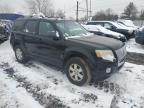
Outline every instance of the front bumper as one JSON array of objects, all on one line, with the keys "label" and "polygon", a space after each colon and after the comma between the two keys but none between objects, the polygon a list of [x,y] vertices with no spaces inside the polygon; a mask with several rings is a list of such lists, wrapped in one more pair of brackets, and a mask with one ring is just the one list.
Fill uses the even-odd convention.
[{"label": "front bumper", "polygon": [[92,73],[93,79],[98,80],[102,80],[110,76],[114,73],[118,72],[123,66],[125,64],[127,52],[126,51],[126,45],[124,45],[124,46],[119,49],[118,49],[114,51],[115,53],[116,60],[113,62],[108,61],[103,59],[99,59],[95,60],[94,65],[93,63]]},{"label": "front bumper", "polygon": [[125,57],[122,61],[118,62],[114,62],[114,63],[106,61],[101,61],[96,63],[95,67],[92,72],[93,80],[100,81],[98,80],[103,80],[109,77],[113,74],[120,71],[121,67],[122,68],[125,63]]}]

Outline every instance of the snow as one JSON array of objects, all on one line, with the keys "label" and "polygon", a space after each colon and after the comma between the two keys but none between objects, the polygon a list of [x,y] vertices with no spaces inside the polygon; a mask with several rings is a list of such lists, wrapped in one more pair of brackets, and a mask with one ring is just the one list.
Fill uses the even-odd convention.
[{"label": "snow", "polygon": [[139,27],[139,31],[144,31],[144,26],[140,28]]},{"label": "snow", "polygon": [[137,30],[135,28],[126,26],[120,23],[116,23],[125,29],[130,30]]},{"label": "snow", "polygon": [[132,64],[130,63],[126,63],[125,67],[123,69],[120,73],[113,75],[110,79],[109,77],[109,81],[114,82],[120,85],[121,85],[122,88],[124,88],[124,94],[122,95],[126,95],[126,98],[130,98],[135,101],[135,102],[140,104],[141,102],[143,106],[144,104],[144,100],[140,98],[144,98],[143,95],[144,97],[144,90],[143,92],[144,86],[144,66]]},{"label": "snow", "polygon": [[129,52],[140,53],[144,54],[144,45],[137,44],[135,41],[135,39],[132,39],[128,41],[127,44],[127,51]]},{"label": "snow", "polygon": [[[0,52],[0,55],[4,55],[5,56],[0,56],[0,63],[9,63],[10,67],[13,67],[14,70],[16,70],[15,75],[21,78],[26,78],[26,82],[28,82],[33,85],[34,89],[35,87],[39,87],[40,88],[42,93],[45,94],[50,95],[50,94],[55,96],[60,99],[69,106],[73,108],[78,107],[88,108],[89,107],[94,108],[97,104],[98,106],[101,105],[105,107],[105,108],[109,108],[113,97],[113,95],[107,94],[103,92],[105,91],[98,90],[93,87],[89,86],[79,87],[73,85],[67,80],[66,75],[59,71],[57,71],[43,64],[33,61],[34,63],[32,67],[26,67],[23,65],[15,61],[14,55],[12,50],[10,47],[8,42],[7,42],[2,45],[1,44],[0,50],[4,49],[3,50],[3,52]],[[98,96],[99,96],[97,101],[93,102],[85,102],[83,98],[83,94],[92,94]],[[9,47],[6,46],[8,45]],[[57,83],[59,84],[56,84]]]},{"label": "snow", "polygon": [[38,102],[33,99],[31,95],[28,94],[24,88],[19,87],[18,89],[17,85],[18,87],[18,83],[17,82],[12,80],[13,79],[10,79],[3,73],[1,69],[0,70],[0,108],[17,108],[15,107],[24,108],[43,108]]},{"label": "snow", "polygon": [[121,22],[125,24],[126,26],[136,28],[134,29],[138,29],[138,26],[135,26],[133,22],[134,21],[129,20],[125,20],[121,19],[117,21],[120,22]]},{"label": "snow", "polygon": [[[78,87],[70,83],[66,77],[66,75],[56,68],[52,66],[48,65],[35,61],[31,61],[25,65],[18,63],[15,59],[13,51],[8,41],[0,45],[0,97],[0,107],[6,104],[6,108],[16,108],[17,105],[20,108],[42,108],[46,107],[49,103],[49,101],[46,97],[50,96],[52,98],[53,96],[55,100],[59,99],[61,103],[72,108],[109,108],[113,103],[113,108],[128,108],[132,107],[137,108],[144,107],[144,70],[144,66],[128,63],[126,63],[124,67],[120,72],[116,73],[108,79],[106,81],[115,85],[115,91],[111,90],[105,92],[106,88],[100,89],[100,86],[96,87],[92,84],[93,85],[87,85],[82,87]],[[115,101],[114,97],[118,100],[116,104],[111,101]],[[13,69],[13,73],[9,71],[9,69]],[[37,95],[42,94],[44,95]]]}]

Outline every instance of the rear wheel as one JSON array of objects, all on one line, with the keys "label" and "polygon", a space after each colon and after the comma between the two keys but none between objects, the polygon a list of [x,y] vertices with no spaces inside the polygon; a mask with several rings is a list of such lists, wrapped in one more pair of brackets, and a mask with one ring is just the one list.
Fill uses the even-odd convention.
[{"label": "rear wheel", "polygon": [[28,60],[23,51],[21,47],[20,46],[16,46],[14,49],[16,58],[18,62],[22,63],[26,63]]},{"label": "rear wheel", "polygon": [[85,61],[84,59],[78,57],[74,57],[67,61],[65,68],[65,71],[68,78],[70,82],[76,85],[81,86],[82,86],[90,82],[91,78],[91,74],[90,69],[88,65]]}]

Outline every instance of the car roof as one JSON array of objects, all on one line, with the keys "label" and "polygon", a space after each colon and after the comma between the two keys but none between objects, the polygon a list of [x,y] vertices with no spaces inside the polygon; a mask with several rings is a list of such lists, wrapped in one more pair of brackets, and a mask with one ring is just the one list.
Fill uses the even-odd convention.
[{"label": "car roof", "polygon": [[45,20],[50,21],[71,21],[73,20],[63,19],[56,18],[52,18],[44,17],[46,18],[36,17],[25,17],[23,18],[19,18],[16,20],[38,20],[45,21],[43,20],[47,21]]},{"label": "car roof", "polygon": [[110,22],[108,23],[116,22],[114,21],[88,21],[88,23],[93,22]]}]

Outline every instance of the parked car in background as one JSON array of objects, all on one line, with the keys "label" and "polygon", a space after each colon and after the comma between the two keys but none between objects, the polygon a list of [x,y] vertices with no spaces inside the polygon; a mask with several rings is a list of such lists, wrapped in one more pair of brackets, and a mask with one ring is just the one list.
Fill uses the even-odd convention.
[{"label": "parked car in background", "polygon": [[126,37],[122,34],[108,30],[109,29],[106,29],[103,27],[99,25],[81,25],[90,32],[95,34],[98,35],[112,38],[119,40],[123,42],[126,42],[127,41]]},{"label": "parked car in background", "polygon": [[6,29],[6,25],[0,25],[0,41],[4,41],[8,40],[9,36],[9,34],[8,34]]},{"label": "parked car in background", "polygon": [[143,45],[144,45],[144,27],[140,28],[136,33],[136,37],[135,38],[136,43]]},{"label": "parked car in background", "polygon": [[90,33],[85,29],[78,23],[74,21],[44,18],[22,18],[17,20],[14,24],[10,40],[10,42],[15,53],[16,58],[18,62],[22,63],[26,63],[29,59],[33,59],[38,60],[63,68],[70,82],[76,85],[81,86],[91,81],[91,79],[97,80],[101,80],[106,78],[110,76],[114,73],[119,71],[123,66],[125,62],[126,54],[126,44],[118,40],[105,37],[97,36],[91,33]]},{"label": "parked car in background", "polygon": [[86,25],[100,25],[107,29],[111,30],[112,31],[120,33],[126,36],[127,40],[128,39],[135,37],[135,29],[130,27],[127,27],[123,25],[118,24],[117,22],[109,21],[91,21],[86,23],[88,24]]},{"label": "parked car in background", "polygon": [[12,29],[13,23],[13,21],[7,20],[0,20],[0,25],[4,25],[6,30],[8,34],[10,34]]},{"label": "parked car in background", "polygon": [[131,27],[135,29],[136,31],[139,27],[135,25],[134,24],[132,20],[129,20],[119,19],[117,22],[122,24],[128,27]]},{"label": "parked car in background", "polygon": [[8,40],[9,36],[10,36],[13,22],[9,20],[0,20],[0,40]]}]

